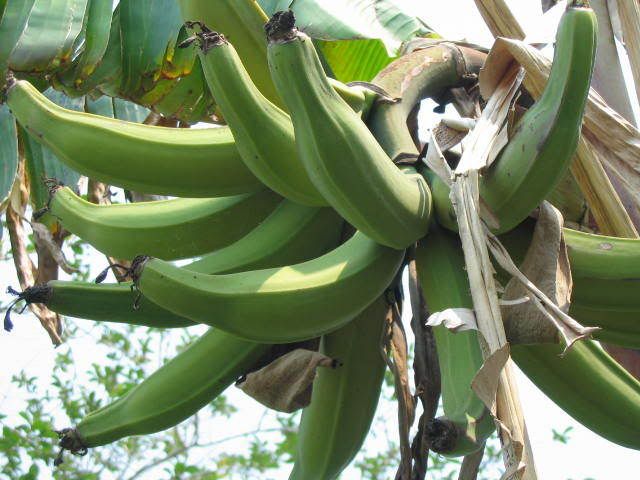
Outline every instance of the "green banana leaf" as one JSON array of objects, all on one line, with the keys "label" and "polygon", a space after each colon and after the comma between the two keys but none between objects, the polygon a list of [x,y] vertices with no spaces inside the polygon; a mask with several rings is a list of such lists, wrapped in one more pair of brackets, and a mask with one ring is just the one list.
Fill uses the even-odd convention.
[{"label": "green banana leaf", "polygon": [[94,100],[87,96],[85,107],[86,112],[111,118],[115,118],[132,122],[141,123],[146,119],[150,112],[148,109],[132,102],[107,96],[102,96]]},{"label": "green banana leaf", "polygon": [[[12,50],[8,57],[8,65],[11,69],[24,72],[45,72],[56,68],[62,64],[69,62],[75,42],[82,29],[88,0],[37,0],[33,1],[15,0],[9,0],[7,4],[7,15],[3,16],[2,27],[14,30],[9,34],[13,38],[18,38],[15,43],[5,47]],[[8,10],[21,12],[18,23],[11,23]],[[31,3],[32,5],[26,17],[27,7]]]},{"label": "green banana leaf", "polygon": [[421,21],[405,12],[391,0],[258,0],[262,7],[269,16],[277,11],[289,9],[294,11],[298,27],[314,38],[321,39],[318,43],[336,78],[344,82],[358,80],[369,81],[396,57],[403,42],[417,36],[427,35],[433,32]]},{"label": "green banana leaf", "polygon": [[[0,71],[10,68],[20,77],[46,74],[50,84],[67,95],[76,97],[91,93],[94,97],[104,94],[129,100],[169,116],[191,123],[204,119],[214,113],[215,105],[207,90],[193,49],[177,49],[176,45],[186,37],[176,0],[121,0],[112,13],[112,0],[6,0],[5,12],[0,21]],[[261,0],[268,14],[279,9],[292,8],[297,14],[299,26],[313,36],[321,39],[318,43],[335,77],[343,81],[369,80],[393,59],[402,41],[430,32],[422,22],[405,13],[390,0]],[[4,73],[0,72],[0,85],[4,82]]]},{"label": "green banana leaf", "polygon": [[3,104],[0,108],[0,140],[0,172],[0,210],[2,210],[11,191],[16,175],[18,163],[18,149],[16,123],[7,106]]},{"label": "green banana leaf", "polygon": [[[49,194],[43,180],[47,178],[54,178],[71,187],[77,186],[80,174],[63,164],[49,148],[39,143],[34,138],[20,127],[20,135],[23,143],[26,166],[31,188],[30,199],[34,208],[38,209],[43,207],[48,202]],[[62,107],[79,111],[84,111],[85,97],[71,98],[50,88],[43,93],[51,100]],[[72,135],[73,131],[68,133]]]},{"label": "green banana leaf", "polygon": [[122,37],[122,82],[120,86],[121,93],[126,97],[135,98],[139,97],[150,90],[159,81],[166,54],[174,49],[176,40],[183,24],[177,2],[173,0],[120,0],[120,29]]}]

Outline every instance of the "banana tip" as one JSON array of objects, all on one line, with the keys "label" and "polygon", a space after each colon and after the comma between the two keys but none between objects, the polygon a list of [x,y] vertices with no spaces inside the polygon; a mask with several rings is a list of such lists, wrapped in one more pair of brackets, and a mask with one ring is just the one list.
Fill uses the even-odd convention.
[{"label": "banana tip", "polygon": [[271,43],[280,42],[284,42],[292,40],[297,37],[298,31],[295,26],[295,16],[292,10],[288,10],[286,11],[279,11],[275,13],[265,25],[265,31],[267,38]]},{"label": "banana tip", "polygon": [[129,274],[133,281],[135,285],[137,285],[144,268],[144,267],[147,262],[151,257],[144,255],[138,255],[132,260],[131,265],[129,269]]},{"label": "banana tip", "polygon": [[62,453],[66,450],[70,451],[73,455],[84,456],[88,452],[88,448],[78,431],[74,428],[65,428],[55,432],[58,436],[59,440],[58,444],[61,448],[60,453],[54,462],[55,467],[62,464]]},{"label": "banana tip", "polygon": [[430,449],[435,452],[445,454],[453,450],[457,444],[458,434],[458,429],[454,423],[447,419],[440,418],[436,418],[430,421],[429,421],[426,427],[426,434]]},{"label": "banana tip", "polygon": [[206,26],[203,22],[197,21],[185,21],[185,27],[189,29],[194,29],[198,27],[200,31],[195,33],[194,35],[181,42],[178,46],[180,48],[185,48],[194,43],[199,47],[202,52],[206,54],[211,49],[215,47],[228,44],[226,37],[220,33],[212,30]]},{"label": "banana tip", "polygon": [[8,70],[6,74],[4,85],[0,89],[0,104],[6,103],[8,92],[13,88],[17,81],[12,71]]}]

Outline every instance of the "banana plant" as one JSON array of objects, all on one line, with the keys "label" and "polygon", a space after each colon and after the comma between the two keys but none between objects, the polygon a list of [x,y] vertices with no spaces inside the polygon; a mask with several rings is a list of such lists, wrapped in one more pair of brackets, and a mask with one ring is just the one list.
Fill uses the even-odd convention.
[{"label": "banana plant", "polygon": [[[118,285],[73,281],[45,278],[43,284],[25,285],[6,313],[5,328],[10,329],[9,311],[18,302],[85,319],[177,329],[201,323],[213,327],[195,343],[116,400],[57,433],[61,449],[78,455],[122,438],[162,431],[193,415],[243,375],[259,370],[269,354],[274,363],[297,342],[315,342],[335,369],[318,373],[302,416],[299,445],[291,478],[336,479],[362,447],[380,394],[385,363],[394,370],[397,392],[404,392],[399,478],[423,477],[427,449],[450,455],[478,455],[495,426],[490,412],[470,388],[482,362],[480,334],[455,334],[439,326],[434,335],[443,387],[444,417],[421,419],[417,452],[408,453],[408,431],[414,416],[413,397],[402,380],[408,375],[397,318],[402,301],[400,276],[413,255],[426,304],[435,309],[473,308],[447,186],[423,165],[416,129],[409,126],[422,99],[480,110],[480,102],[472,98],[485,54],[472,46],[424,38],[419,49],[404,48],[413,40],[434,34],[424,22],[405,13],[391,1],[119,0],[8,0],[0,3],[1,170],[0,197],[9,212],[28,184],[35,218],[53,232],[72,232],[109,257],[125,260],[111,266],[132,282]],[[555,198],[575,152],[590,85],[597,39],[595,13],[582,1],[570,1],[559,25],[552,68],[543,95],[515,122],[505,147],[480,179],[480,197],[497,222],[495,233],[516,232],[516,250],[524,250],[531,236],[527,218],[547,197]],[[558,348],[534,344],[514,350],[514,359],[551,398],[584,425],[613,442],[640,450],[640,383],[591,343],[556,368]],[[575,284],[573,313],[603,330],[601,339],[639,348],[637,288],[640,284],[640,242],[566,231]],[[144,194],[180,197],[130,204],[94,205],[75,192],[80,177]],[[590,376],[589,394],[599,387],[617,396],[608,408],[589,415],[584,382],[575,372]],[[625,406],[627,423],[622,422],[616,405]],[[183,128],[199,123],[216,124],[214,128]],[[413,312],[423,324],[423,308]]]}]

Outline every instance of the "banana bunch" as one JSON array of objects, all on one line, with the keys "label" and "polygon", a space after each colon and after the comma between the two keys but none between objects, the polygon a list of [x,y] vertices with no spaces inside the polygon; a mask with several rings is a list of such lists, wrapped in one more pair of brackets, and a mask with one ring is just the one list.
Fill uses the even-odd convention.
[{"label": "banana bunch", "polygon": [[[50,183],[50,199],[43,213],[109,256],[132,259],[129,284],[102,284],[56,280],[21,291],[20,300],[44,304],[54,312],[78,318],[164,328],[181,328],[203,323],[214,328],[119,399],[86,416],[77,426],[59,431],[61,447],[76,453],[129,436],[147,434],[174,426],[206,405],[239,377],[257,368],[277,345],[320,338],[320,351],[341,366],[317,372],[310,404],[304,409],[291,479],[336,479],[358,452],[371,425],[385,370],[380,344],[389,306],[384,298],[405,263],[405,249],[417,243],[416,260],[419,282],[431,312],[472,306],[462,251],[456,229],[446,184],[414,164],[397,167],[390,158],[393,141],[388,123],[398,116],[375,117],[383,110],[371,90],[343,85],[327,77],[311,39],[295,28],[292,12],[279,12],[269,22],[254,0],[178,0],[192,35],[180,45],[188,49],[195,44],[203,78],[227,125],[213,129],[173,129],[127,122],[59,108],[25,80],[11,80],[5,99],[21,126],[72,168],[93,179],[140,192],[179,197],[167,200],[108,206],[92,205],[67,187]],[[589,86],[596,40],[593,11],[571,2],[560,24],[552,71],[543,95],[521,119],[504,151],[481,179],[481,197],[500,223],[498,230],[516,260],[526,248],[532,232],[527,216],[547,196],[565,173],[575,149]],[[560,345],[513,346],[513,358],[543,391],[584,425],[616,443],[638,449],[640,385],[593,342],[584,342],[562,359],[557,357]],[[640,281],[640,242],[564,230],[575,284],[570,313],[585,324],[603,327],[597,339],[628,346],[640,347],[640,301],[634,296]],[[477,331],[453,333],[444,327],[434,327],[442,384],[443,415],[426,425],[430,449],[448,456],[468,455],[480,449],[496,425],[470,385],[483,361]],[[440,95],[451,73],[444,62],[394,63],[384,82],[419,80],[433,84],[411,86],[411,100],[401,108],[407,114],[422,95]],[[404,117],[394,128],[404,142],[409,136]],[[613,394],[611,403],[597,397],[602,388]],[[452,88],[462,85],[461,78],[451,78]]]}]

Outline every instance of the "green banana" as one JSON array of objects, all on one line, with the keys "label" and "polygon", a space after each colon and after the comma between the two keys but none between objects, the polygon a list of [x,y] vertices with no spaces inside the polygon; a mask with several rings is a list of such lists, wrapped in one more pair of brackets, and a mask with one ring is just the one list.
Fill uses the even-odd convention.
[{"label": "green banana", "polygon": [[553,401],[581,424],[610,441],[629,448],[640,450],[640,383],[593,341],[584,340],[574,344],[564,357],[559,357],[563,349],[562,345],[513,345],[511,349],[512,357],[520,369]]},{"label": "green banana", "polygon": [[221,275],[206,275],[180,268],[162,260],[138,256],[132,274],[135,284],[142,294],[158,305],[194,321],[211,325],[243,338],[259,342],[284,343],[313,338],[341,327],[358,314],[388,286],[401,264],[404,252],[379,245],[358,231],[351,239],[332,251],[313,260],[284,267]]},{"label": "green banana", "polygon": [[[597,235],[564,228],[563,232],[569,258],[573,281],[572,299],[568,313],[578,321],[588,326],[599,326],[601,330],[593,333],[594,339],[632,348],[640,348],[640,298],[636,295],[640,288],[640,240]],[[532,235],[535,222],[529,219],[510,232],[499,237],[517,264],[523,260]],[[500,279],[504,282],[509,279],[504,276]]]},{"label": "green banana", "polygon": [[264,188],[263,184],[247,169],[241,159],[231,132],[227,127],[212,129],[181,129],[152,126],[130,122],[64,109],[51,102],[27,81],[17,80],[8,88],[7,103],[20,124],[38,141],[50,148],[60,160],[83,175],[108,184],[144,193],[191,197],[209,197],[254,192]]},{"label": "green banana", "polygon": [[589,91],[596,50],[597,27],[595,14],[590,8],[569,6],[563,15],[558,29],[553,64],[545,89],[541,96],[519,121],[507,145],[493,164],[483,175],[480,185],[480,195],[500,223],[495,233],[502,233],[515,227],[551,193],[566,173],[572,161],[580,134],[583,114]]},{"label": "green banana", "polygon": [[[489,411],[471,388],[471,383],[484,361],[479,342],[477,331],[466,331],[454,333],[442,325],[433,328],[436,343],[441,379],[441,392],[444,415],[431,421],[426,428],[430,446],[433,451],[449,456],[463,456],[478,450],[495,429],[494,421]],[[463,253],[458,237],[434,224],[427,235],[418,242],[416,253],[416,266],[421,287],[430,310],[433,313],[451,308],[473,308]]]},{"label": "green banana", "polygon": [[[499,156],[480,179],[480,196],[499,223],[494,233],[504,233],[517,226],[547,197],[551,194],[566,174],[572,160],[580,134],[583,113],[589,90],[596,48],[596,22],[594,13],[590,8],[570,6],[563,15],[558,30],[553,65],[543,94],[518,122],[508,143]],[[455,215],[448,196],[448,188],[439,178],[431,182],[436,217],[440,223],[448,228],[457,230]]]},{"label": "green banana", "polygon": [[99,206],[88,202],[74,194],[72,190],[66,187],[54,186],[48,206],[48,213],[57,218],[66,229],[87,241],[101,252],[119,258],[130,258],[141,253],[146,253],[165,259],[173,259],[193,257],[230,244],[246,234],[275,208],[281,198],[269,190],[251,194],[205,199],[177,199],[129,204]]},{"label": "green banana", "polygon": [[431,198],[428,186],[420,175],[402,173],[392,162],[356,113],[334,92],[327,80],[311,40],[305,35],[292,28],[292,14],[285,12],[274,16],[267,26],[270,40],[268,51],[269,67],[277,89],[289,110],[294,127],[299,156],[315,186],[329,203],[353,226],[381,244],[400,249],[408,246],[426,233],[431,211]]},{"label": "green banana", "polygon": [[367,435],[376,410],[385,369],[385,363],[380,351],[381,336],[388,307],[384,297],[380,297],[353,320],[338,330],[322,337],[319,352],[340,362],[340,366],[335,369],[320,369],[314,381],[311,402],[303,411],[298,433],[298,440],[293,469],[288,480],[332,480],[338,477],[359,451]]},{"label": "green banana", "polygon": [[74,428],[59,431],[61,447],[80,454],[88,448],[107,444],[127,436],[154,433],[175,425],[192,415],[221,393],[239,377],[248,372],[272,346],[248,342],[216,329],[211,329],[186,349],[116,401],[89,414]]},{"label": "green banana", "polygon": [[51,310],[61,315],[90,320],[123,323],[161,328],[175,328],[193,326],[193,322],[164,309],[143,298],[136,302],[137,293],[131,289],[131,283],[119,284],[99,284],[88,282],[52,280],[45,284],[32,286],[21,292],[20,296],[29,304],[33,303],[44,304]]},{"label": "green banana", "polygon": [[234,136],[238,150],[247,167],[267,186],[286,198],[305,205],[322,206],[328,204],[311,182],[302,164],[298,161],[293,126],[288,115],[262,95],[249,76],[233,46],[221,35],[201,26],[199,55],[208,86]]},{"label": "green banana", "polygon": [[222,274],[275,267],[300,262],[320,256],[338,246],[344,222],[331,208],[316,208],[300,205],[284,199],[279,206],[262,222],[244,237],[228,246],[205,255],[196,261],[182,267],[197,272],[211,274]]}]

